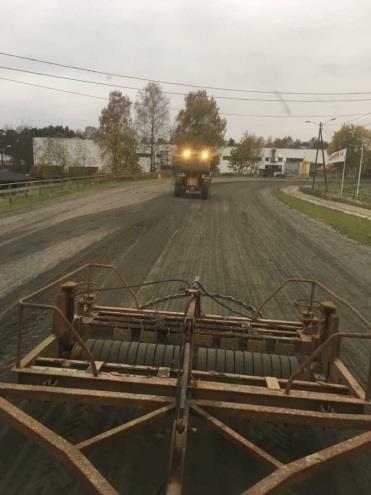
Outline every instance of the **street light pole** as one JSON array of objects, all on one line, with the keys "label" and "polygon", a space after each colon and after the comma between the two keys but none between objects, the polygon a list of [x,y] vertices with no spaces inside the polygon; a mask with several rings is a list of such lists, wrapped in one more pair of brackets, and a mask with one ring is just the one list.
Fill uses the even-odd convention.
[{"label": "street light pole", "polygon": [[346,163],[346,155],[343,163],[343,167],[342,178],[341,185],[340,196],[344,195],[343,194],[344,182],[345,177]]},{"label": "street light pole", "polygon": [[318,155],[319,147],[320,132],[319,132],[317,140],[317,145],[315,161],[315,167],[313,176],[312,187],[312,191],[316,190],[315,189],[315,183],[317,172]]}]

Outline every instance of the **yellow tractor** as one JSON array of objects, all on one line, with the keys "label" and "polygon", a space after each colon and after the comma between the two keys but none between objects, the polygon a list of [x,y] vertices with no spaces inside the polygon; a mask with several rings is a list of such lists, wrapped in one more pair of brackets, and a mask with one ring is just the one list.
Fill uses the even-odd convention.
[{"label": "yellow tractor", "polygon": [[179,153],[175,157],[173,164],[175,179],[175,184],[174,193],[175,197],[185,196],[186,192],[200,191],[202,199],[208,199],[211,180],[211,166],[212,154],[209,149],[195,150],[189,148],[185,148]]}]

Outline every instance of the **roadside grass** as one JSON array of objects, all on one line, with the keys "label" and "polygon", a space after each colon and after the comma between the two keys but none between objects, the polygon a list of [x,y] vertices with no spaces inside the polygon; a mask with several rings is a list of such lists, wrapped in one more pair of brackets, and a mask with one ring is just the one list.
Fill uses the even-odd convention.
[{"label": "roadside grass", "polygon": [[[0,197],[0,212],[4,212],[16,209],[20,207],[29,206],[47,201],[57,200],[73,194],[79,193],[92,192],[100,190],[118,187],[128,183],[127,181],[107,181],[109,182],[87,184],[89,183],[71,183],[60,186],[54,188],[29,191],[24,193],[15,194],[11,196],[11,203],[8,198]],[[134,181],[130,181],[130,183],[140,181],[144,179],[139,179]]]},{"label": "roadside grass", "polygon": [[371,210],[371,181],[362,180],[359,191],[359,199],[355,199],[356,187],[356,183],[353,181],[345,181],[343,191],[343,195],[340,195],[341,181],[339,180],[330,180],[328,183],[328,192],[325,192],[325,189],[323,181],[317,181],[316,186],[314,191],[312,191],[311,187],[301,187],[300,189],[303,193],[329,200],[366,208]]},{"label": "roadside grass", "polygon": [[272,193],[273,196],[291,208],[296,210],[314,219],[325,223],[341,234],[358,242],[364,245],[371,246],[371,221],[321,206],[319,206],[291,196],[279,190],[274,190]]}]

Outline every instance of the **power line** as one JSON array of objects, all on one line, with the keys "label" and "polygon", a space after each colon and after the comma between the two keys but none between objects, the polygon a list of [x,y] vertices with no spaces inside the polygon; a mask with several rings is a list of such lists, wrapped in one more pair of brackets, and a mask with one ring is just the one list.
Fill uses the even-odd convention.
[{"label": "power line", "polygon": [[[340,118],[351,117],[355,117],[359,118],[364,117],[371,115],[371,112],[362,114],[344,114],[322,115],[297,115],[263,114],[248,114],[230,113],[220,112],[221,115],[229,117],[239,117],[262,118],[328,118],[335,117]],[[2,80],[10,82],[34,87],[44,89],[80,96],[107,101],[109,100],[108,98],[96,95],[94,95],[58,88],[17,80],[0,76],[0,80]],[[175,111],[180,111],[180,108],[170,108],[170,110]]]},{"label": "power line", "polygon": [[[254,98],[213,95],[213,98],[222,100],[245,101],[287,103],[285,102],[300,103],[323,103],[346,102],[358,102],[371,101],[371,98],[349,99],[319,99],[306,100],[298,99],[286,99]],[[0,66],[0,69],[2,69],[35,75],[77,82],[97,85],[101,86],[140,91],[141,88],[115,84],[98,81],[94,81],[46,73],[35,71],[4,66]],[[164,94],[183,96],[187,96],[187,93],[168,91],[163,91]]]},{"label": "power line", "polygon": [[[371,115],[371,112],[360,114],[351,117],[355,117],[351,119],[347,119],[341,123],[344,124],[349,124],[360,119],[362,119],[370,116]],[[340,124],[339,123],[339,122],[337,123],[330,123],[326,125],[331,126],[332,126]],[[359,124],[364,126],[367,125],[361,122],[361,123]],[[351,116],[350,114],[349,116]]]},{"label": "power line", "polygon": [[114,77],[137,80],[147,82],[153,82],[163,84],[185,87],[223,91],[238,92],[265,94],[307,95],[311,96],[320,95],[328,96],[332,95],[336,96],[345,95],[366,95],[371,94],[371,91],[335,92],[311,92],[299,91],[261,90],[231,88],[188,83],[160,80],[151,78],[128,75],[117,73],[108,72],[96,69],[89,68],[81,66],[69,65],[56,62],[18,55],[6,52],[0,52],[0,55],[49,65],[76,70]]},{"label": "power line", "polygon": [[4,77],[0,77],[1,80],[12,82],[34,87],[51,90],[59,92],[71,94],[81,96],[97,99],[108,101],[108,98],[95,95],[92,95],[84,93],[56,88],[48,86],[41,85],[33,83],[26,82],[12,79]]},{"label": "power line", "polygon": [[362,115],[357,116],[354,118],[349,121],[352,122],[366,117],[371,115],[371,111],[370,113],[360,114]]},{"label": "power line", "polygon": [[[0,66],[0,69],[3,69],[12,71],[26,73],[41,76],[48,77],[76,82],[88,83],[96,85],[126,89],[134,90],[138,91],[142,89],[142,88],[127,86],[115,84],[100,82],[102,81],[94,81],[58,75],[45,73],[41,72],[4,66]],[[183,96],[185,93],[169,93],[172,94],[179,94]]]},{"label": "power line", "polygon": [[[229,113],[225,113],[219,112],[225,116],[245,117],[278,118],[331,118],[333,117],[340,118],[360,116],[364,117],[365,116],[371,115],[371,113],[361,114],[355,113],[357,114],[347,114],[315,115],[277,115],[271,114],[273,115],[265,114],[245,114]],[[337,125],[336,123],[331,125]]]}]

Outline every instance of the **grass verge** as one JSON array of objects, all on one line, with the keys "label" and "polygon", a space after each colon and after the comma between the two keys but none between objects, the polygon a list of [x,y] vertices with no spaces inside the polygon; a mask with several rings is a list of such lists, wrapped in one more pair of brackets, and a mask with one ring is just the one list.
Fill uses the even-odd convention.
[{"label": "grass verge", "polygon": [[353,239],[361,244],[371,246],[371,221],[348,214],[330,209],[325,207],[312,204],[300,199],[291,196],[279,190],[274,190],[272,194],[276,198],[291,208],[296,210],[316,220],[318,220],[332,227],[333,229],[349,238]]},{"label": "grass verge", "polygon": [[[17,208],[27,206],[52,200],[57,200],[72,194],[90,192],[111,188],[118,187],[128,183],[127,181],[109,181],[107,182],[87,184],[89,183],[70,183],[63,186],[49,189],[41,189],[27,192],[27,196],[23,193],[13,195],[10,203],[8,198],[0,197],[0,213],[16,209]],[[138,182],[136,180],[132,182]]]},{"label": "grass verge", "polygon": [[[312,190],[305,187],[300,187],[300,191],[306,194],[324,199],[328,200],[360,207],[368,209],[371,209],[371,201],[362,201],[357,200],[353,199],[348,196],[341,196],[337,194],[329,192],[327,193],[323,191],[319,190],[312,191]],[[371,199],[371,195],[367,197]]]}]

